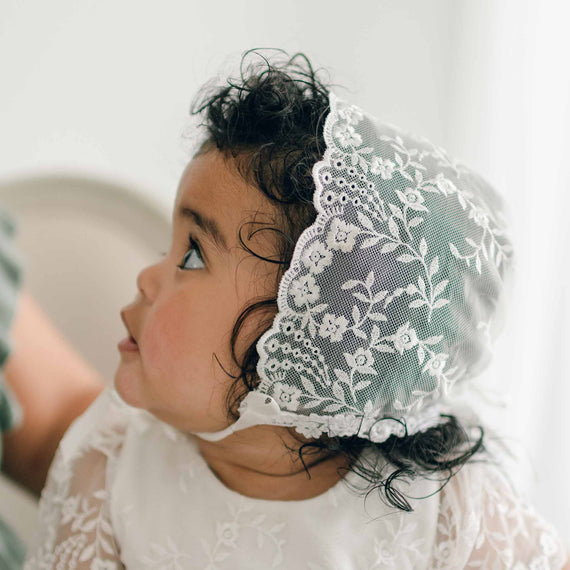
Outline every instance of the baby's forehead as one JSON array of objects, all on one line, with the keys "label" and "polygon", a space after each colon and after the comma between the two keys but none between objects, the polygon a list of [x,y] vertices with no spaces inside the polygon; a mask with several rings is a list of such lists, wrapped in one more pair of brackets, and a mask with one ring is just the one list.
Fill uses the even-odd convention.
[{"label": "baby's forehead", "polygon": [[223,154],[215,149],[195,155],[187,164],[181,176],[177,191],[177,202],[186,198],[190,200],[199,200],[216,199],[222,205],[221,198],[230,201],[233,193],[232,188],[246,184],[241,177],[229,159],[225,158]]},{"label": "baby's forehead", "polygon": [[[198,221],[197,217],[188,213],[188,210],[198,214],[201,219],[211,223],[210,226],[217,226],[231,248],[239,243],[239,228],[246,224],[241,234],[244,239],[261,226],[274,227],[277,219],[277,207],[260,189],[248,183],[240,174],[232,160],[227,158],[220,151],[212,150],[194,157],[185,168],[178,186],[173,213],[173,221],[178,217]],[[183,216],[185,210],[188,215]]]}]

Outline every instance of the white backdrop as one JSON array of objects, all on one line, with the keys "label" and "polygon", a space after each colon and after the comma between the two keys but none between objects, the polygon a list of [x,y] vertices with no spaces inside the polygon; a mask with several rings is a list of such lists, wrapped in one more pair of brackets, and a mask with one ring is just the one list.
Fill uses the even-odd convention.
[{"label": "white backdrop", "polygon": [[510,407],[493,419],[521,453],[520,479],[540,511],[555,523],[570,543],[570,494],[568,490],[570,421],[566,412],[570,400],[567,325],[568,199],[569,184],[564,172],[570,153],[570,71],[565,54],[570,53],[570,37],[565,27],[570,10],[556,0],[361,0],[351,3],[295,0],[279,3],[262,0],[220,2],[109,0],[0,0],[0,176],[59,169],[94,172],[140,183],[141,190],[170,205],[187,158],[180,138],[193,94],[206,79],[237,62],[242,51],[252,47],[276,47],[305,52],[317,66],[329,68],[332,80],[349,88],[337,92],[385,120],[424,135],[477,169],[507,197],[520,267],[509,317],[485,383],[510,395]]}]

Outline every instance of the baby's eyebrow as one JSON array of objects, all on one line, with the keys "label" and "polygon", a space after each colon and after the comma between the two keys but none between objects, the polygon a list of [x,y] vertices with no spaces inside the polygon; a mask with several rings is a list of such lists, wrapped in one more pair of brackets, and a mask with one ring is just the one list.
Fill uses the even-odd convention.
[{"label": "baby's eyebrow", "polygon": [[188,206],[180,206],[177,212],[177,217],[191,220],[205,233],[210,236],[217,246],[226,251],[229,249],[225,238],[219,227],[218,223],[213,219],[206,216]]}]

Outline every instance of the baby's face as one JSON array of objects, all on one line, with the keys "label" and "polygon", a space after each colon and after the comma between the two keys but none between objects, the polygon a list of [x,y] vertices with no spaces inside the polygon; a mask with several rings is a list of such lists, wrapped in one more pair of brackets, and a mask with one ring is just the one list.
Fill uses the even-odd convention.
[{"label": "baby's face", "polygon": [[[274,209],[260,191],[248,185],[216,150],[194,157],[182,175],[174,205],[172,242],[167,256],[161,261],[142,270],[137,279],[138,294],[135,300],[123,309],[123,315],[138,345],[138,352],[121,351],[121,360],[114,378],[115,387],[124,400],[134,406],[145,409],[164,421],[182,430],[196,432],[216,431],[228,425],[225,397],[232,380],[222,370],[214,357],[214,353],[227,371],[236,376],[239,371],[231,359],[230,339],[233,326],[240,313],[255,297],[275,294],[276,265],[259,260],[242,249],[238,237],[238,231],[243,222],[254,219],[270,224],[274,218]],[[270,241],[271,232],[263,231],[248,241],[250,230],[260,226],[245,226],[242,232],[243,240],[255,252],[268,257],[275,257],[274,245]],[[239,356],[255,337],[255,317],[251,316],[251,323],[240,335],[236,348]],[[198,223],[194,215],[181,215],[184,208],[210,221],[207,227],[218,232],[217,240]],[[189,244],[189,234],[198,243],[203,262]]]}]

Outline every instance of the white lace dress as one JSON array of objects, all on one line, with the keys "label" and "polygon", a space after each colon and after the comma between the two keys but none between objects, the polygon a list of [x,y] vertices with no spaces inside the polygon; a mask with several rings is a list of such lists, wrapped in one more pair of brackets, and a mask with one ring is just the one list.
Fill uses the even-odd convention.
[{"label": "white lace dress", "polygon": [[[442,491],[426,499],[415,501],[413,513],[405,513],[386,506],[373,494],[365,501],[342,481],[320,496],[300,501],[275,501],[247,498],[227,488],[216,477],[200,455],[195,441],[145,412],[125,405],[114,391],[108,388],[67,432],[56,455],[40,504],[40,526],[36,544],[30,549],[25,568],[112,570],[117,568],[171,570],[182,569],[336,569],[349,570],[461,568],[503,569],[561,569],[566,559],[565,547],[553,529],[513,493],[509,484],[498,469],[487,464],[471,464],[462,469]],[[406,490],[408,495],[425,496],[437,490],[438,483],[422,480]],[[349,480],[358,485],[358,479],[350,473]]]}]

